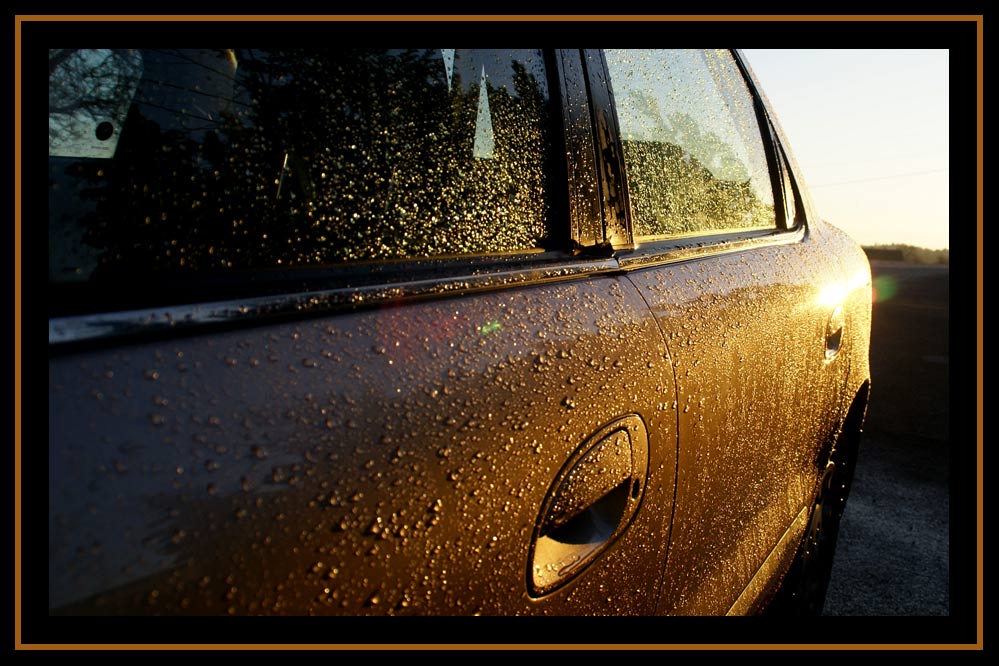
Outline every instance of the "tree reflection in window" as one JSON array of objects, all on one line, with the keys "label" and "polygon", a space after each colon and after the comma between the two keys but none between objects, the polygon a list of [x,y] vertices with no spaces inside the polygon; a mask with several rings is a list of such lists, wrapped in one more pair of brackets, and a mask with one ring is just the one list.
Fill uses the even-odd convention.
[{"label": "tree reflection in window", "polygon": [[625,164],[636,236],[649,238],[775,227],[774,201],[763,144],[749,92],[730,53],[726,51],[607,50],[607,57],[624,143]]},{"label": "tree reflection in window", "polygon": [[[50,154],[50,232],[70,242],[50,241],[50,261],[67,264],[51,275],[58,280],[104,275],[320,266],[340,263],[535,250],[548,243],[549,100],[544,64],[540,52],[464,50],[167,50],[141,49],[142,73],[112,157]],[[485,100],[489,115],[491,149],[475,151],[477,115]],[[50,76],[50,97],[60,97],[59,79]],[[74,237],[87,246],[87,252],[71,251]]]}]

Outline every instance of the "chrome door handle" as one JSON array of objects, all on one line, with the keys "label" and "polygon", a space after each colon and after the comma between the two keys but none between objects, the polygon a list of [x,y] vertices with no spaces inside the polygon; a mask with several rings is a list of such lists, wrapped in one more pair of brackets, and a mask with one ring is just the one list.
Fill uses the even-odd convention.
[{"label": "chrome door handle", "polygon": [[825,341],[825,356],[826,360],[832,360],[838,353],[842,343],[843,333],[845,326],[845,315],[843,305],[838,305],[831,314],[826,326]]},{"label": "chrome door handle", "polygon": [[643,420],[636,414],[630,414],[607,424],[577,449],[552,483],[542,507],[531,544],[529,580],[532,596],[541,596],[557,589],[580,573],[603,552],[624,532],[638,508],[645,488],[648,462],[648,435]]}]

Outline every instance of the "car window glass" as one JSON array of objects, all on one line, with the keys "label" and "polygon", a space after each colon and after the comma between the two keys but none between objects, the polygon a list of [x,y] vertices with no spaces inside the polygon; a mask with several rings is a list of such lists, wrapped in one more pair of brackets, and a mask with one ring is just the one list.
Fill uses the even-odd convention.
[{"label": "car window glass", "polygon": [[748,87],[730,51],[725,50],[607,50],[605,51],[620,126],[635,236],[641,239],[776,227],[773,195],[765,150]]},{"label": "car window glass", "polygon": [[546,71],[541,52],[524,50],[430,49],[389,50],[57,49],[49,52],[49,195],[50,281],[65,282],[138,274],[205,273],[534,250],[546,247],[550,189],[546,180],[551,151]]}]

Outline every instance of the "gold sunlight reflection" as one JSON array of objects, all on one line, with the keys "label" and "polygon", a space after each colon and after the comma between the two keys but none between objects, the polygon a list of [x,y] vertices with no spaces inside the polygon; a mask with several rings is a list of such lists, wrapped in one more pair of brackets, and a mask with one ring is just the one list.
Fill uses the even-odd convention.
[{"label": "gold sunlight reflection", "polygon": [[820,288],[815,300],[816,306],[832,308],[844,303],[850,293],[857,289],[867,288],[871,288],[871,277],[869,272],[865,270],[858,270],[845,282],[834,282],[826,285]]}]

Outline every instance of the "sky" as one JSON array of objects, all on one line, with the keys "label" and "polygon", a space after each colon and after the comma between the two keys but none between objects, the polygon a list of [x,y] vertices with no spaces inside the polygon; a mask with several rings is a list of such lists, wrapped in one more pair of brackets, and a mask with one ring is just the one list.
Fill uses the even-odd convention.
[{"label": "sky", "polygon": [[947,50],[899,49],[747,49],[742,51],[771,103],[796,158],[820,215],[865,245],[900,243],[933,249],[949,248],[949,54]]}]

